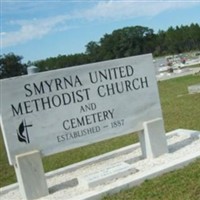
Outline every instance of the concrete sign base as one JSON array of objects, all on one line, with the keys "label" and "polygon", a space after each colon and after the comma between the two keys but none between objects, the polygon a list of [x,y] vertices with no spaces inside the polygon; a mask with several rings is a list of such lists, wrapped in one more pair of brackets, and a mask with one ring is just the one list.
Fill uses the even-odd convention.
[{"label": "concrete sign base", "polygon": [[28,199],[26,200],[36,199],[40,197],[45,196],[49,194],[47,185],[46,181],[46,177],[45,177],[42,163],[41,156],[39,151],[33,151],[28,153],[27,153],[16,156],[16,164],[14,165],[19,185],[19,188],[23,198]]},{"label": "concrete sign base", "polygon": [[144,129],[138,134],[139,136],[142,153],[144,158],[154,158],[166,153],[168,153],[167,143],[165,133],[163,121],[161,118],[158,118],[153,120],[145,122],[143,124]]}]

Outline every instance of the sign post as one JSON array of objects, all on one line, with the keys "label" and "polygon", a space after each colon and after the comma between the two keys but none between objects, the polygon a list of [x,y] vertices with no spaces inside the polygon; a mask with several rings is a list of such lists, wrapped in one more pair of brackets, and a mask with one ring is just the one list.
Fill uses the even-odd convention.
[{"label": "sign post", "polygon": [[43,168],[40,152],[38,151],[33,151],[27,153],[21,154],[16,156],[16,163],[14,166],[17,178],[19,185],[20,192],[24,199],[30,200],[40,198],[40,197],[48,195],[49,193]]},{"label": "sign post", "polygon": [[143,157],[146,158],[153,158],[157,157],[166,153],[168,153],[167,142],[165,137],[165,133],[164,126],[162,118],[158,118],[148,121],[146,121],[143,123],[144,129],[138,133]]}]

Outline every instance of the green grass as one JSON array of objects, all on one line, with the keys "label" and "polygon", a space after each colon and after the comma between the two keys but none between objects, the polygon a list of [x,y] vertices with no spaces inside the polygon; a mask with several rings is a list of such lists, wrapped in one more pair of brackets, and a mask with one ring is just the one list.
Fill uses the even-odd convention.
[{"label": "green grass", "polygon": [[16,182],[16,178],[15,173],[13,167],[8,164],[7,155],[6,153],[4,144],[1,131],[0,129],[0,187],[10,184],[14,182]]},{"label": "green grass", "polygon": [[[195,200],[200,199],[200,160],[198,160],[183,169],[172,172],[152,180],[148,180],[139,186],[119,193],[117,195],[106,197],[105,200],[126,200],[130,199],[137,200],[137,199],[144,200],[158,200],[156,199],[165,200]],[[200,76],[195,76],[192,75],[178,78],[164,81],[158,83],[162,108],[166,131],[168,131],[179,128],[200,130],[200,125],[199,121],[200,117],[200,94],[189,95],[187,89],[189,85],[200,83]],[[138,141],[137,134],[130,134],[125,136],[116,138],[88,146],[75,149],[43,158],[43,162],[44,168],[46,172],[81,161],[94,156],[128,145]],[[0,135],[0,187],[16,182],[16,179],[13,167],[9,166],[1,132]]]},{"label": "green grass", "polygon": [[198,64],[194,64],[189,66],[189,68],[191,68],[200,67],[200,66],[199,62]]},{"label": "green grass", "polygon": [[200,117],[200,93],[196,94],[189,95],[187,87],[194,84],[200,83],[200,76],[189,75],[191,76],[182,77],[165,81],[159,83],[159,90],[161,103],[163,112],[163,116],[165,124],[166,131],[169,131],[178,128],[193,129],[200,130],[200,125],[199,121]]},{"label": "green grass", "polygon": [[181,169],[171,172],[161,176],[162,177],[157,177],[152,180],[147,180],[139,186],[126,190],[122,191],[117,194],[110,196],[105,197],[103,200],[199,200],[200,198],[200,159],[197,160],[197,161],[191,164],[183,169]]}]

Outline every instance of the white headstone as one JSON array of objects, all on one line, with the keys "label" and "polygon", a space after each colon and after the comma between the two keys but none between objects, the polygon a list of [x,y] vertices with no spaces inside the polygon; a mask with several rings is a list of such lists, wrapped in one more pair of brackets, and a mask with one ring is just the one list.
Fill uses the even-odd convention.
[{"label": "white headstone", "polygon": [[200,93],[200,83],[198,84],[188,86],[188,90],[189,94],[191,94]]}]

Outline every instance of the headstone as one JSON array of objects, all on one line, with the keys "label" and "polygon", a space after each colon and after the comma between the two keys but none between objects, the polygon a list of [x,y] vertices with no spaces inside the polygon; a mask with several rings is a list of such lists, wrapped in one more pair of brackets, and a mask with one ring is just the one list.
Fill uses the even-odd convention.
[{"label": "headstone", "polygon": [[188,90],[189,94],[191,94],[200,93],[200,82],[199,84],[195,84],[195,85],[188,86]]},{"label": "headstone", "polygon": [[39,71],[38,67],[34,66],[29,66],[31,67],[27,67],[27,71],[28,75],[31,75],[39,72]]}]

